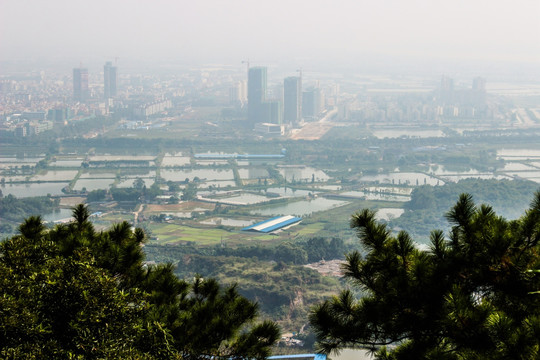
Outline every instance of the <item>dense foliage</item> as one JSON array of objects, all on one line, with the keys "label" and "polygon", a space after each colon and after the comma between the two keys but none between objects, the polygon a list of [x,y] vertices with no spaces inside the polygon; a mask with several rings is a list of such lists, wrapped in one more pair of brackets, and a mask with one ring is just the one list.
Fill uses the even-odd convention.
[{"label": "dense foliage", "polygon": [[540,267],[540,193],[537,193],[531,207],[519,220],[509,221],[496,215],[492,208],[485,205],[475,206],[470,195],[461,195],[458,202],[446,216],[453,226],[447,240],[441,231],[432,231],[429,250],[419,250],[406,232],[392,236],[386,225],[376,222],[374,212],[365,210],[354,215],[351,222],[367,252],[364,257],[358,252],[349,253],[344,269],[345,277],[364,292],[362,299],[355,299],[349,289],[315,307],[309,319],[317,334],[319,347],[325,351],[354,347],[376,350],[378,359],[537,359],[540,355],[540,297],[533,293],[540,289],[540,276],[532,270]]},{"label": "dense foliage", "polygon": [[302,266],[264,261],[260,261],[255,258],[246,258],[217,256],[189,255],[185,254],[179,263],[176,271],[179,276],[188,277],[198,273],[217,278],[221,283],[238,283],[238,292],[249,299],[256,300],[260,307],[263,316],[272,319],[279,319],[280,323],[291,328],[299,329],[306,324],[309,307],[321,301],[326,297],[339,290],[340,284],[338,277],[323,276],[315,270]]},{"label": "dense foliage", "polygon": [[[301,265],[317,262],[323,260],[344,259],[345,253],[350,250],[353,244],[345,244],[343,240],[339,238],[312,237],[305,240],[292,241],[285,241],[280,243],[276,246],[269,246],[260,244],[243,246],[231,247],[223,245],[212,247],[197,246],[194,244],[186,244],[181,246],[171,245],[167,246],[148,244],[145,248],[148,258],[162,262],[174,261],[182,258],[187,255],[199,255],[206,256],[210,258],[215,257],[253,258],[262,261],[270,261]],[[192,272],[205,274],[196,269],[199,264],[190,264],[178,264],[182,268],[191,269]]]},{"label": "dense foliage", "polygon": [[158,183],[153,183],[148,189],[144,184],[141,186],[137,186],[137,182],[134,183],[135,187],[125,188],[118,188],[114,187],[109,190],[114,201],[123,201],[136,202],[144,198],[150,200],[154,199],[161,194],[160,187]]},{"label": "dense foliage", "polygon": [[258,245],[238,247],[236,248],[220,247],[214,250],[217,255],[247,257],[256,257],[261,260],[270,260],[278,262],[297,264],[304,264],[316,262],[322,260],[343,259],[347,248],[342,239],[338,238],[327,239],[322,237],[314,237],[303,241],[290,242],[290,241],[283,242],[275,247],[271,247]]},{"label": "dense foliage", "polygon": [[398,218],[391,221],[391,226],[400,228],[415,236],[429,237],[430,230],[434,228],[448,229],[448,224],[443,213],[452,206],[453,199],[457,198],[459,194],[466,193],[470,194],[481,203],[486,203],[493,207],[496,212],[508,218],[517,218],[526,209],[530,198],[538,188],[538,184],[524,180],[464,179],[456,183],[448,183],[442,186],[434,186],[426,185],[415,188],[411,195],[411,200],[405,204],[406,211]]},{"label": "dense foliage", "polygon": [[18,198],[10,194],[4,197],[0,197],[0,218],[1,218],[17,222],[22,222],[27,217],[37,214],[45,214],[53,212],[54,209],[58,208],[59,200],[45,196],[24,198]]},{"label": "dense foliage", "polygon": [[74,209],[75,222],[46,230],[39,217],[30,217],[20,227],[17,235],[0,243],[0,353],[2,358],[203,358],[212,356],[265,358],[279,336],[277,326],[271,322],[254,323],[258,310],[258,305],[239,295],[235,285],[223,289],[215,280],[198,278],[190,283],[177,279],[170,264],[153,266],[145,263],[141,246],[144,241],[144,233],[139,229],[132,230],[127,222],[114,225],[111,229],[97,233],[88,219],[88,210],[81,205]]},{"label": "dense foliage", "polygon": [[94,202],[106,200],[107,190],[103,189],[96,189],[98,190],[93,190],[87,193],[87,201],[90,202]]},{"label": "dense foliage", "polygon": [[262,316],[276,320],[285,327],[293,329],[300,329],[306,324],[308,311],[311,306],[339,290],[340,282],[337,277],[322,275],[315,270],[301,265],[322,260],[342,259],[349,248],[339,238],[314,237],[304,241],[284,242],[276,246],[255,245],[232,247],[226,246],[206,247],[189,244],[178,246],[148,245],[144,248],[148,258],[158,261],[177,261],[175,272],[180,278],[191,278],[197,274],[206,277],[215,277],[222,283],[237,283],[239,293],[251,300],[257,301],[260,306]]}]

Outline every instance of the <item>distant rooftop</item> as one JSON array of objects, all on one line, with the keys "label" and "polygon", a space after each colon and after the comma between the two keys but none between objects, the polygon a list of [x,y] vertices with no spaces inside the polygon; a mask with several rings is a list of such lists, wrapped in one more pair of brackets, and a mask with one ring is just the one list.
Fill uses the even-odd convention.
[{"label": "distant rooftop", "polygon": [[285,216],[280,216],[272,218],[268,220],[251,225],[242,229],[244,231],[252,231],[265,233],[269,233],[300,222],[303,219],[299,217],[295,217],[291,215]]},{"label": "distant rooftop", "polygon": [[324,354],[296,354],[294,355],[287,355],[271,356],[266,359],[270,360],[322,360],[326,360],[327,356]]}]

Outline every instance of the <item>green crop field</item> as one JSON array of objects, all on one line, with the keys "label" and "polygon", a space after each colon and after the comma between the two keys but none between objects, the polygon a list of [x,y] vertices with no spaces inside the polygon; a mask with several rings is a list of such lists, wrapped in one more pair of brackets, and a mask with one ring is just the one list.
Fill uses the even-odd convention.
[{"label": "green crop field", "polygon": [[296,234],[301,235],[313,235],[320,231],[324,229],[324,224],[322,223],[314,223],[303,226],[296,231]]},{"label": "green crop field", "polygon": [[183,225],[169,224],[151,224],[148,228],[152,231],[152,235],[158,238],[158,244],[171,244],[181,242],[194,242],[200,245],[214,245],[219,244],[222,240],[234,244],[239,244],[254,240],[259,241],[267,241],[276,239],[276,237],[271,235],[261,235],[254,233],[242,233],[216,228],[196,228]]},{"label": "green crop field", "polygon": [[304,227],[298,226],[275,235],[252,232],[231,231],[226,229],[202,227],[194,227],[177,224],[171,224],[153,223],[147,226],[152,233],[152,237],[158,237],[157,244],[172,244],[186,242],[191,242],[204,246],[220,244],[222,240],[229,245],[238,245],[263,242],[267,243],[278,242],[287,239],[294,238],[299,235],[309,235],[314,234],[323,228],[323,223],[310,224]]}]

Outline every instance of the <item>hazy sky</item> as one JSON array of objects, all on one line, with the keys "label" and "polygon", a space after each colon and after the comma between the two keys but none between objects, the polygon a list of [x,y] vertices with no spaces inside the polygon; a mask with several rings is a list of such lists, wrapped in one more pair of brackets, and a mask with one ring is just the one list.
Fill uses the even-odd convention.
[{"label": "hazy sky", "polygon": [[248,58],[257,63],[292,60],[315,59],[328,62],[346,60],[351,63],[367,55],[431,59],[446,59],[487,61],[540,62],[540,0],[343,0],[324,1],[316,0],[90,0],[0,0],[0,58],[5,59],[37,58],[85,61],[111,59],[115,57],[146,60],[159,59],[209,63],[226,62],[238,62]]}]

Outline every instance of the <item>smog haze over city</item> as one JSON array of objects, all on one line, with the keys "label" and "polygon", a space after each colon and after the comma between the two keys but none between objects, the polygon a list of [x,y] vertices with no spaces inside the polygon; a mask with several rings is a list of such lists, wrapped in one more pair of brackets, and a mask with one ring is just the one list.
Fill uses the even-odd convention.
[{"label": "smog haze over city", "polygon": [[431,229],[451,230],[445,214],[462,193],[470,193],[477,203],[489,203],[498,215],[515,220],[524,213],[540,183],[540,0],[414,0],[344,1],[296,0],[252,1],[244,0],[156,1],[100,0],[0,0],[0,238],[17,235],[19,224],[31,215],[40,215],[49,229],[71,223],[73,206],[87,204],[96,232],[122,222],[144,230],[146,266],[170,261],[179,279],[215,278],[222,284],[237,283],[239,293],[259,303],[262,317],[279,323],[283,336],[274,353],[313,352],[315,338],[307,318],[314,305],[335,294],[343,287],[341,269],[346,253],[359,249],[358,233],[350,227],[350,216],[365,208],[376,211],[375,219],[385,224],[392,235],[403,229],[411,235],[415,249],[428,249]]},{"label": "smog haze over city", "polygon": [[323,65],[327,68],[345,66],[361,71],[364,67],[392,71],[406,65],[405,70],[419,70],[427,65],[448,73],[463,69],[467,63],[492,71],[491,64],[539,64],[540,48],[537,41],[540,31],[539,21],[540,5],[535,0],[412,1],[310,1],[306,0],[284,1],[221,1],[217,0],[191,1],[82,1],[54,0],[45,2],[28,0],[16,1],[5,0],[1,5],[0,55],[2,59],[71,61],[91,64],[116,57],[128,64],[141,60],[151,61],[156,63],[174,61],[189,65],[222,63],[235,64],[241,59],[248,59],[261,64],[290,64],[307,68]]}]

